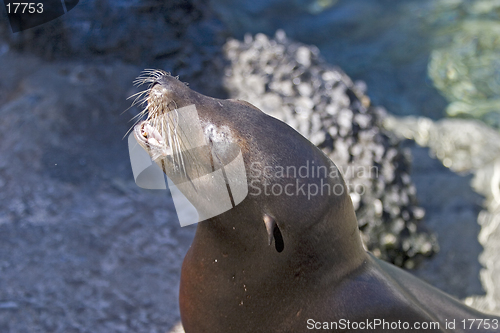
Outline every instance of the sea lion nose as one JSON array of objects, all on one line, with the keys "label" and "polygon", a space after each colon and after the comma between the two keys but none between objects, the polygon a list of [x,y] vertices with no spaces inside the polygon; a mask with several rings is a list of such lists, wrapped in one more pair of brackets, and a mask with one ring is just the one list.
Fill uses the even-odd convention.
[{"label": "sea lion nose", "polygon": [[159,82],[158,80],[152,84],[150,95],[151,93],[156,94],[160,94],[167,93],[168,91],[168,89],[166,89],[165,85],[162,84],[162,82]]}]

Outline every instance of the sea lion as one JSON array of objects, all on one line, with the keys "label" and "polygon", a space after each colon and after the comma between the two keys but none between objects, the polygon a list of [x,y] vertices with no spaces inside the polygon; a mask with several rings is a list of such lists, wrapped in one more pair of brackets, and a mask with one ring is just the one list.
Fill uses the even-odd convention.
[{"label": "sea lion", "polygon": [[[145,99],[148,119],[134,126],[135,138],[172,179],[189,177],[189,171],[180,171],[183,163],[168,158],[177,141],[166,137],[158,121],[164,114],[195,104],[206,141],[211,144],[236,144],[241,150],[247,174],[249,194],[241,203],[233,208],[198,224],[195,237],[182,266],[179,302],[182,322],[186,333],[271,332],[302,332],[313,330],[358,332],[416,331],[435,332],[496,332],[500,330],[499,318],[478,312],[397,267],[377,259],[364,250],[351,200],[343,179],[333,162],[311,143],[288,125],[265,114],[249,103],[237,100],[223,100],[207,97],[192,90],[176,78],[162,71],[147,72],[138,82],[149,83]],[[210,156],[206,151],[197,151],[188,156],[209,170]],[[224,148],[218,150],[219,157],[225,154]]]}]

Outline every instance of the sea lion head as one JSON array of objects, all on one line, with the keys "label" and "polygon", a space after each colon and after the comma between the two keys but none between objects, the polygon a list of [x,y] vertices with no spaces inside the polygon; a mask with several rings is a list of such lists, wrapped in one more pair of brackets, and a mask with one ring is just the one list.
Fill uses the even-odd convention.
[{"label": "sea lion head", "polygon": [[[333,162],[305,138],[286,124],[264,113],[254,106],[244,101],[215,99],[195,92],[176,78],[163,71],[151,71],[139,78],[137,82],[148,84],[142,99],[146,106],[143,112],[147,119],[135,125],[134,134],[139,143],[146,149],[169,177],[175,181],[191,181],[198,176],[210,174],[218,162],[231,160],[240,151],[244,163],[248,194],[244,200],[233,208],[200,223],[190,252],[206,246],[206,256],[236,253],[245,253],[245,258],[258,266],[278,266],[286,262],[287,267],[293,266],[297,274],[308,274],[300,271],[301,261],[309,261],[307,268],[320,270],[325,261],[351,263],[338,266],[340,275],[349,270],[351,265],[357,265],[364,256],[355,215],[346,185]],[[180,109],[195,105],[205,146],[187,151],[182,149],[189,137],[175,134],[175,115]],[[184,193],[189,200],[190,193]],[[265,257],[265,261],[258,260]]]}]

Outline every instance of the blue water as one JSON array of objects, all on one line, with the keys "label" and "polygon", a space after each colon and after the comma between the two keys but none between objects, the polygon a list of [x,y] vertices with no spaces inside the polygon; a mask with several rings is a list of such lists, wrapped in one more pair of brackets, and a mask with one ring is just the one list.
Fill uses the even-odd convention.
[{"label": "blue water", "polygon": [[[457,79],[449,68],[456,68],[453,55],[459,55],[462,49],[470,49],[470,45],[458,46],[463,28],[463,22],[473,20],[481,22],[490,21],[500,22],[500,0],[322,0],[316,1],[290,0],[211,0],[221,18],[230,28],[236,38],[242,38],[245,33],[264,33],[272,36],[277,29],[283,29],[289,37],[304,43],[318,46],[322,55],[330,64],[339,66],[354,80],[362,80],[367,83],[369,96],[374,104],[383,106],[391,113],[397,115],[421,115],[436,119],[447,116],[447,107],[457,99],[449,92],[469,80],[468,75],[480,76],[482,71],[475,71],[480,65],[485,73],[500,72],[500,61],[497,68],[494,61],[484,61],[479,65],[469,62],[465,72],[456,70],[463,75]],[[475,98],[486,100],[499,98],[500,89],[489,91],[489,95],[482,92],[482,86],[477,86]],[[428,69],[432,56],[445,54],[452,63],[434,61],[434,76],[429,76]],[[500,59],[500,54],[494,46],[487,57]],[[491,74],[484,87],[495,86],[496,79]],[[444,75],[446,80],[436,86],[435,79]],[[475,117],[473,108],[464,116]],[[494,108],[495,103],[487,102],[485,108]],[[481,28],[474,32],[482,36]],[[455,82],[449,83],[448,74]],[[475,106],[476,100],[468,102]],[[486,25],[488,31],[493,30]],[[442,53],[436,52],[443,49]]]}]

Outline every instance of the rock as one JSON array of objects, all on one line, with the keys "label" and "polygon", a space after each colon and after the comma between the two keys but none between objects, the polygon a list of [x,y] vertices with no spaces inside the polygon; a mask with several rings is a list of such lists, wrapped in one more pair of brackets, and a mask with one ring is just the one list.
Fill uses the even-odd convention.
[{"label": "rock", "polygon": [[273,116],[286,122],[323,150],[339,167],[349,188],[365,243],[370,251],[382,258],[404,267],[415,267],[423,257],[429,257],[438,250],[436,239],[423,225],[423,211],[416,202],[415,190],[410,178],[409,157],[400,146],[400,140],[381,127],[386,112],[382,108],[371,106],[368,97],[363,94],[365,86],[359,83],[355,85],[348,76],[339,69],[329,65],[320,57],[318,49],[288,40],[283,31],[278,31],[274,39],[258,33],[255,37],[247,35],[244,41],[229,40],[224,47],[225,54],[231,63],[226,72],[225,85],[231,97],[246,100]]},{"label": "rock", "polygon": [[[430,160],[428,156],[418,156],[422,170],[416,170],[414,179],[428,194],[424,193],[424,200],[422,204],[428,207],[429,223],[438,233],[442,251],[431,260],[424,263],[420,269],[414,273],[434,285],[460,298],[466,298],[464,303],[482,311],[500,314],[500,265],[498,259],[500,236],[500,134],[480,121],[469,119],[443,119],[436,122],[424,117],[387,117],[384,126],[399,136],[414,140],[420,145],[429,147],[430,154],[441,161],[440,170],[431,166],[432,162],[426,164],[422,163],[425,159]],[[461,177],[449,170],[462,174]],[[414,154],[420,151],[413,149]]]},{"label": "rock", "polygon": [[92,0],[79,3],[77,7],[61,17],[42,25],[14,34],[10,30],[6,20],[0,22],[0,44],[15,51],[35,54],[47,60],[59,60],[71,58],[88,59],[99,58],[103,61],[121,61],[149,68],[161,68],[181,76],[185,80],[191,82],[194,89],[202,90],[206,94],[222,97],[224,93],[217,81],[224,67],[220,49],[229,33],[213,13],[210,6],[201,0],[150,1],[104,0],[100,1]]},{"label": "rock", "polygon": [[131,125],[132,112],[121,115],[131,104],[127,100],[133,80],[143,68],[117,63],[110,64],[61,61],[50,63],[33,56],[10,51],[0,57],[1,87],[5,87],[0,95],[0,242],[0,285],[0,327],[0,332],[93,332],[98,333],[121,332],[164,332],[178,321],[178,279],[183,258],[193,236],[194,228],[180,228],[175,215],[174,207],[166,192],[156,193],[140,189],[135,185],[131,171],[126,140],[121,140]]},{"label": "rock", "polygon": [[428,118],[422,117],[407,117],[401,118],[389,117],[384,120],[384,126],[402,138],[415,140],[419,145],[430,147],[433,154],[443,162],[444,166],[448,167],[456,172],[468,172],[480,169],[481,167],[490,163],[500,155],[500,148],[499,133],[490,127],[477,120],[453,119],[445,119],[435,122]]}]

